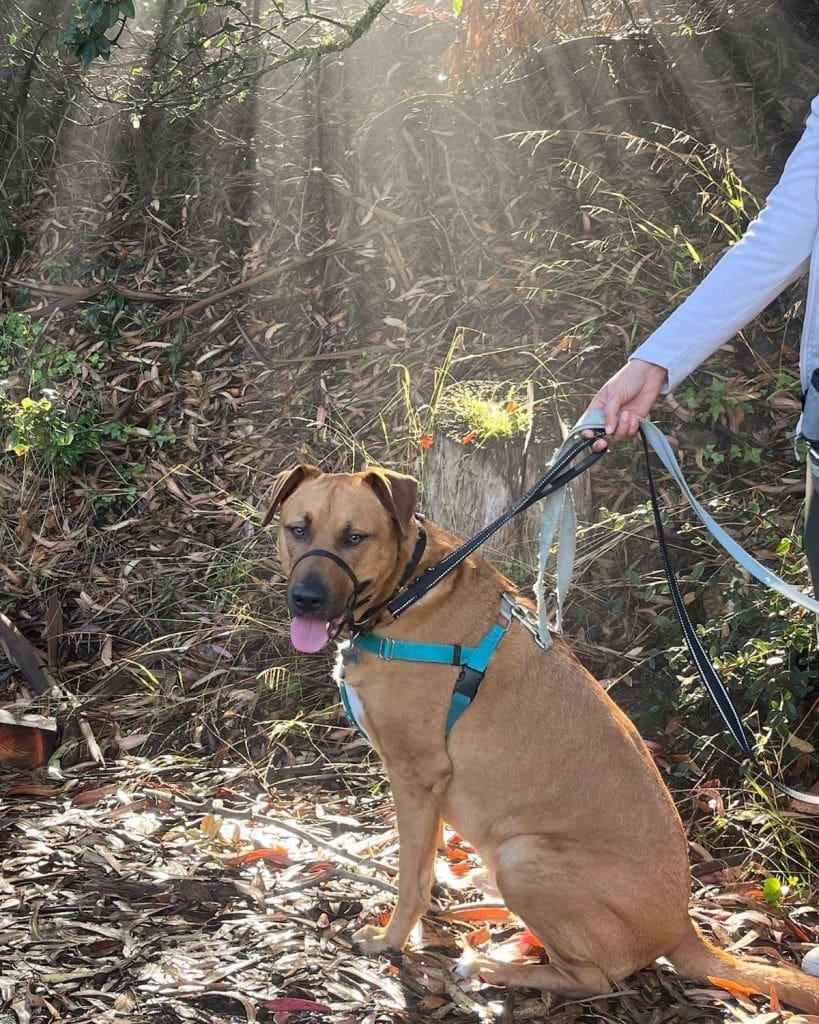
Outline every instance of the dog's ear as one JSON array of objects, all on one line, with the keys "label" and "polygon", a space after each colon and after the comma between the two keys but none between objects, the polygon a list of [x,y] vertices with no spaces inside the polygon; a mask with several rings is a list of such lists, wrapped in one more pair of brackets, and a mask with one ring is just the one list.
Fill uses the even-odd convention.
[{"label": "dog's ear", "polygon": [[364,480],[375,492],[381,502],[394,519],[402,536],[406,535],[417,505],[418,483],[413,477],[389,470],[377,469],[368,469],[365,473]]},{"label": "dog's ear", "polygon": [[308,464],[302,464],[292,469],[281,472],[275,479],[269,506],[261,522],[262,529],[268,525],[285,500],[306,480],[322,475],[322,471],[318,467]]}]

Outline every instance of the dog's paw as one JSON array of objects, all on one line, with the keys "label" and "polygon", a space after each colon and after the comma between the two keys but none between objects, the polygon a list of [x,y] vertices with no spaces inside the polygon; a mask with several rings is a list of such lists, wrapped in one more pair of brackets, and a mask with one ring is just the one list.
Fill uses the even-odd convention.
[{"label": "dog's paw", "polygon": [[353,936],[353,947],[358,950],[368,955],[374,956],[390,950],[397,952],[395,945],[391,945],[388,933],[388,929],[371,925],[366,925],[355,932]]},{"label": "dog's paw", "polygon": [[477,979],[489,985],[496,986],[504,986],[508,984],[508,965],[502,962],[483,955],[470,955],[466,957],[462,957],[455,969],[456,975],[463,979]]}]

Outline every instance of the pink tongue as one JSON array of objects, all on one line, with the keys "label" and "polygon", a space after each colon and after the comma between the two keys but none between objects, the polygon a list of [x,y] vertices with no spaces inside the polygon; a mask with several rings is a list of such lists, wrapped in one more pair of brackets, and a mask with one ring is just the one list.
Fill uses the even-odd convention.
[{"label": "pink tongue", "polygon": [[305,653],[315,653],[322,649],[330,640],[327,622],[321,620],[302,617],[296,617],[291,620],[290,634],[292,643],[296,650]]}]

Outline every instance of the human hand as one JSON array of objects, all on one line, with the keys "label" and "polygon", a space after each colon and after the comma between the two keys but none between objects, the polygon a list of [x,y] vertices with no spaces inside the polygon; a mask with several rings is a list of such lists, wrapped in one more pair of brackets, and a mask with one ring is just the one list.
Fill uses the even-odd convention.
[{"label": "human hand", "polygon": [[[659,365],[639,359],[633,359],[627,363],[608,380],[591,401],[586,411],[603,410],[605,419],[605,434],[618,439],[635,436],[639,427],[639,418],[647,416],[667,380],[667,370]],[[605,450],[608,443],[605,438],[599,438],[592,447],[597,451]],[[593,437],[592,431],[582,431],[582,437]]]}]

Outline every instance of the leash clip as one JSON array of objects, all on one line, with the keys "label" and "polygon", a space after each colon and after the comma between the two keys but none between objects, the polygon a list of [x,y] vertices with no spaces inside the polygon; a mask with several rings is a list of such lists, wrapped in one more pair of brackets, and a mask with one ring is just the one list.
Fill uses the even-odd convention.
[{"label": "leash clip", "polygon": [[544,650],[548,650],[552,642],[551,634],[547,634],[546,640],[540,636],[539,624],[534,614],[519,603],[514,596],[508,593],[503,593],[501,600],[501,612],[509,621],[513,618],[520,622],[532,635],[537,645]]}]

